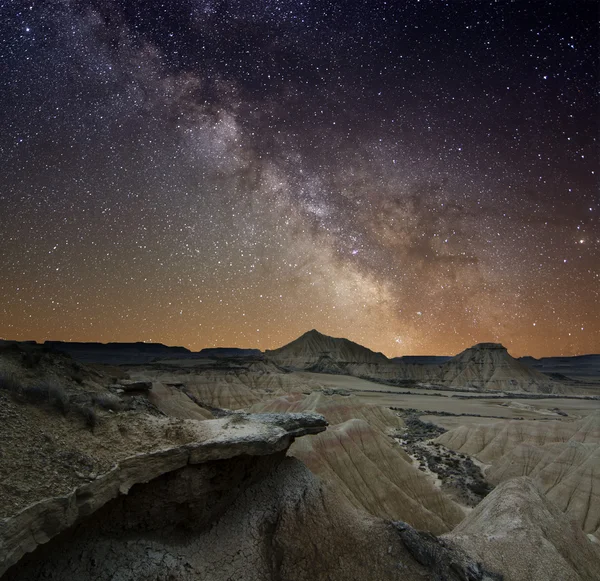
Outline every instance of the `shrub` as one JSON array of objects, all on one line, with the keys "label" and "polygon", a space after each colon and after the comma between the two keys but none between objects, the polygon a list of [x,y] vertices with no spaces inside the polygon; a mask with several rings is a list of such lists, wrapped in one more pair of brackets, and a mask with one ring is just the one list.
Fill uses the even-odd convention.
[{"label": "shrub", "polygon": [[7,391],[17,399],[35,405],[41,405],[49,403],[54,408],[64,415],[68,411],[70,402],[69,397],[62,386],[57,384],[45,381],[40,381],[30,385],[22,385],[13,374],[0,374],[0,389]]},{"label": "shrub", "polygon": [[97,423],[97,415],[95,410],[92,406],[80,405],[75,409],[84,421],[87,427],[93,430]]},{"label": "shrub", "polygon": [[102,393],[100,394],[95,394],[92,399],[93,404],[101,408],[106,410],[119,411],[123,408],[120,399],[116,395],[108,393]]},{"label": "shrub", "polygon": [[22,389],[22,385],[15,375],[8,373],[0,373],[0,389],[8,392],[13,395],[18,395]]},{"label": "shrub", "polygon": [[21,392],[23,399],[29,403],[36,404],[47,403],[49,400],[50,384],[42,382],[31,385],[22,387]]},{"label": "shrub", "polygon": [[83,385],[84,381],[84,376],[82,372],[76,371],[71,373],[71,379],[80,385]]},{"label": "shrub", "polygon": [[64,415],[66,414],[69,408],[69,398],[65,391],[61,386],[57,385],[51,385],[49,389],[49,400],[51,405],[57,410]]},{"label": "shrub", "polygon": [[480,480],[479,480],[466,484],[470,490],[475,494],[479,496],[484,497],[491,491],[491,487],[485,482]]},{"label": "shrub", "polygon": [[40,350],[34,349],[36,350],[24,350],[22,354],[22,363],[24,367],[29,368],[34,368],[38,366],[44,353]]}]

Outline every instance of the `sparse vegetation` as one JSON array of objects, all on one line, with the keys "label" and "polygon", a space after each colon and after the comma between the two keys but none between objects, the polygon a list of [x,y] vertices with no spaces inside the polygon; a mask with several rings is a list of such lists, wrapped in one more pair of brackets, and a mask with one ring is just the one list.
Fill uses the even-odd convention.
[{"label": "sparse vegetation", "polygon": [[77,370],[72,371],[70,375],[71,379],[80,385],[83,385],[85,379],[83,374],[79,369],[75,369]]},{"label": "sparse vegetation", "polygon": [[84,421],[85,425],[92,430],[94,429],[97,424],[98,418],[96,411],[92,405],[77,405],[75,409],[77,413],[81,416]]},{"label": "sparse vegetation", "polygon": [[62,386],[58,385],[51,385],[49,389],[49,401],[52,406],[53,407],[62,414],[66,415],[69,409],[70,403],[69,397]]},{"label": "sparse vegetation", "polygon": [[454,489],[459,495],[462,501],[470,506],[474,506],[492,490],[491,486],[487,483],[479,467],[466,455],[457,453],[432,440],[447,431],[434,423],[421,420],[417,414],[422,413],[417,410],[402,410],[398,415],[403,416],[406,427],[404,431],[397,434],[396,438],[402,441],[402,445],[407,452],[420,463],[419,469],[424,472],[428,470],[434,473],[442,482],[445,489]]},{"label": "sparse vegetation", "polygon": [[41,381],[28,385],[23,385],[15,379],[13,378],[1,380],[4,388],[11,392],[16,399],[35,405],[42,405],[48,403],[55,409],[64,415],[67,413],[69,406],[69,398],[63,387],[58,384],[46,381]]},{"label": "sparse vegetation", "polygon": [[71,413],[82,418],[86,426],[92,429],[97,425],[98,416],[95,406],[105,410],[120,411],[124,408],[118,396],[108,393],[95,394],[91,396],[83,394],[75,399],[80,401],[76,404],[62,385],[51,381],[42,380],[25,386],[13,373],[0,373],[0,390],[7,392],[11,397],[17,401],[53,409],[65,416]]},{"label": "sparse vegetation", "polygon": [[42,351],[37,349],[24,349],[22,352],[22,363],[24,367],[30,369],[34,368],[39,365],[40,362],[43,355]]},{"label": "sparse vegetation", "polygon": [[14,374],[8,373],[0,373],[0,389],[9,393],[13,395],[18,395],[22,387],[21,383]]},{"label": "sparse vegetation", "polygon": [[25,386],[22,387],[20,394],[25,401],[32,404],[41,404],[49,402],[50,383],[45,382],[39,382],[34,384]]},{"label": "sparse vegetation", "polygon": [[104,393],[100,394],[95,394],[92,398],[92,403],[97,406],[103,409],[107,410],[111,410],[116,412],[121,410],[123,406],[121,401],[116,395],[108,393]]}]

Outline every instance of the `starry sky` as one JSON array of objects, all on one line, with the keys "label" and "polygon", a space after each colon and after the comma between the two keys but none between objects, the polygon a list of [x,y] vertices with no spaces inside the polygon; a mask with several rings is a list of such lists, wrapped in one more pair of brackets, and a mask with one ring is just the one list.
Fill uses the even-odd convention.
[{"label": "starry sky", "polygon": [[311,328],[353,340],[392,356],[408,354],[453,354],[478,341],[500,341],[515,355],[566,355],[600,351],[599,99],[598,1],[464,0],[343,1],[313,0],[0,0],[0,338],[99,341],[152,341],[198,349],[213,346],[276,348]]}]

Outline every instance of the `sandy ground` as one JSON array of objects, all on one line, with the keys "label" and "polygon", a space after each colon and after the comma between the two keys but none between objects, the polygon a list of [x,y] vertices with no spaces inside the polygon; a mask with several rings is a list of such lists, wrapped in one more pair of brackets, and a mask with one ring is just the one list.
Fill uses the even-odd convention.
[{"label": "sandy ground", "polygon": [[[478,394],[459,394],[454,391],[434,390],[436,391],[414,388],[396,388],[349,376],[344,376],[298,372],[299,376],[313,379],[329,387],[353,391],[355,395],[365,402],[390,407],[413,408],[426,411],[474,414],[482,416],[497,416],[508,419],[516,418],[537,419],[560,419],[564,417],[555,414],[550,410],[557,408],[567,413],[570,420],[584,417],[600,409],[600,400],[595,401],[578,398],[519,399],[515,400],[509,397],[500,399],[488,399]],[[468,423],[482,423],[482,419],[466,417],[457,418],[451,423],[452,427]],[[394,391],[403,392],[410,391],[415,395],[388,393]],[[468,395],[468,399],[456,397]],[[437,392],[442,395],[430,395]]]},{"label": "sandy ground", "polygon": [[169,366],[173,366],[181,368],[189,368],[202,367],[216,364],[216,359],[202,358],[182,358],[180,359],[162,359],[146,365],[149,367],[164,365]]},{"label": "sandy ground", "polygon": [[462,425],[479,424],[489,425],[495,423],[508,421],[503,419],[495,418],[460,416],[457,417],[449,416],[427,415],[420,416],[421,421],[428,421],[448,430],[456,428]]},{"label": "sandy ground", "polygon": [[539,400],[518,399],[518,403],[531,406],[531,410],[518,407],[513,408],[502,404],[511,402],[510,398],[488,400],[475,398],[463,399],[452,397],[427,396],[419,395],[402,395],[359,392],[354,394],[365,402],[390,407],[414,408],[419,410],[441,412],[476,414],[483,416],[499,416],[504,418],[551,419],[561,419],[561,416],[552,416],[538,411],[546,412],[553,408],[558,408],[568,413],[571,419],[576,419],[587,416],[600,409],[600,401],[559,399]]},{"label": "sandy ground", "polygon": [[[379,383],[356,377],[344,375],[335,375],[319,373],[305,372],[294,372],[297,376],[310,378],[319,382],[328,387],[339,389],[344,389],[354,391],[369,391],[371,390],[397,392],[399,393],[409,391],[422,394],[440,393],[446,395],[456,395],[457,391],[450,391],[440,388],[428,389],[404,386],[401,387]],[[465,395],[469,395],[469,392],[464,392]]]}]

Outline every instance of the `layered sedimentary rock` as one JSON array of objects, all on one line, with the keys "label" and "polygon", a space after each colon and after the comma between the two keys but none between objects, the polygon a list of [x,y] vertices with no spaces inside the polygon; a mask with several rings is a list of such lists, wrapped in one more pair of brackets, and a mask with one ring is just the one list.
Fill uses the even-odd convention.
[{"label": "layered sedimentary rock", "polygon": [[489,573],[461,550],[427,535],[422,535],[404,525],[400,527],[357,511],[321,484],[298,460],[283,457],[281,453],[256,459],[240,457],[181,468],[145,484],[132,487],[129,494],[109,502],[89,518],[25,558],[4,576],[8,581],[45,579],[48,572],[64,581],[109,581],[176,579],[180,581],[222,581],[234,579],[249,581],[345,581],[365,579],[414,581],[442,577],[450,581],[493,581],[501,577]]},{"label": "layered sedimentary rock", "polygon": [[[295,438],[324,431],[326,422],[319,414],[235,414],[213,421],[180,420],[134,412],[105,413],[92,431],[69,416],[63,417],[47,408],[3,401],[3,427],[15,436],[8,442],[15,455],[2,458],[3,470],[8,468],[25,487],[15,498],[11,498],[12,488],[3,488],[0,527],[0,574],[8,581],[54,579],[66,581],[117,581],[140,580],[223,581],[231,579],[278,581],[376,579],[393,581],[401,574],[407,581],[426,579],[443,570],[449,580],[495,580],[464,553],[404,526],[399,528],[353,507],[347,498],[326,487],[299,461],[284,455]],[[89,459],[86,474],[69,471],[59,463],[62,457]],[[21,458],[32,458],[37,447],[43,455],[39,470],[30,471]],[[44,439],[52,441],[46,450]]]},{"label": "layered sedimentary rock", "polygon": [[565,385],[534,369],[530,368],[511,356],[503,345],[494,343],[480,343],[469,348],[439,365],[426,365],[408,364],[399,359],[376,363],[348,363],[343,367],[346,373],[362,377],[369,377],[393,382],[407,380],[457,389],[465,389],[481,391],[532,392],[533,393],[563,393],[568,389]]},{"label": "layered sedimentary rock", "polygon": [[153,382],[153,388],[148,396],[148,400],[158,409],[170,417],[185,419],[193,419],[200,420],[213,418],[213,414],[199,403],[198,403],[182,389],[182,385],[157,382]]},{"label": "layered sedimentary rock", "polygon": [[581,425],[579,422],[551,421],[525,421],[513,420],[486,424],[467,424],[449,431],[438,438],[438,442],[453,450],[474,456],[486,464],[492,464],[497,461],[505,454],[514,449],[517,445],[525,442],[531,445],[542,446],[549,443],[566,442],[578,432]]},{"label": "layered sedimentary rock", "polygon": [[300,459],[335,490],[347,498],[353,506],[364,509],[371,514],[384,518],[404,521],[419,529],[439,534],[450,530],[465,517],[463,510],[439,489],[431,479],[413,465],[412,460],[399,445],[363,420],[353,419],[331,427],[326,433],[308,441],[300,441],[292,447],[291,454]]},{"label": "layered sedimentary rock", "polygon": [[282,370],[272,362],[256,361],[233,361],[182,369],[154,369],[132,370],[131,375],[140,379],[149,379],[153,381],[156,394],[151,400],[162,410],[163,398],[168,406],[168,400],[176,397],[182,405],[187,405],[182,398],[167,388],[173,387],[201,406],[236,410],[249,407],[265,399],[270,399],[279,395],[291,393],[305,393],[322,388],[321,384],[314,380],[300,377],[296,374]]},{"label": "layered sedimentary rock", "polygon": [[428,381],[438,376],[439,369],[435,366],[409,365],[399,361],[392,361],[381,353],[372,351],[365,347],[344,338],[336,338],[325,335],[315,330],[311,330],[290,343],[278,349],[264,352],[266,359],[273,362],[282,367],[294,370],[303,370],[319,373],[344,374],[389,381],[412,379],[419,381]]},{"label": "layered sedimentary rock", "polygon": [[566,518],[559,508],[547,499],[530,478],[513,478],[499,486],[489,495],[446,537],[460,546],[491,569],[501,571],[506,581],[591,581],[598,578],[600,567],[600,549],[583,534],[577,523]]},{"label": "layered sedimentary rock", "polygon": [[443,434],[436,441],[453,450],[469,454],[490,465],[485,476],[493,483],[501,483],[515,477],[528,476],[534,479],[541,491],[572,519],[576,521],[587,534],[598,535],[600,527],[600,414],[596,413],[582,420],[574,422],[510,421],[487,425],[473,425],[460,427]]},{"label": "layered sedimentary rock", "polygon": [[283,347],[265,353],[266,358],[285,368],[335,374],[344,374],[396,383],[406,381],[412,381],[460,389],[468,389],[484,391],[522,391],[536,393],[562,393],[567,389],[563,384],[511,357],[502,345],[494,343],[479,343],[440,364],[417,364],[406,362],[400,358],[390,359],[379,353],[345,339],[331,337],[312,330]]},{"label": "layered sedimentary rock", "polygon": [[290,343],[278,349],[265,351],[265,356],[269,359],[286,368],[307,370],[315,366],[319,367],[328,364],[338,364],[347,362],[356,363],[365,363],[384,364],[389,361],[383,354],[374,352],[369,349],[347,339],[330,337],[322,334],[315,330],[311,330]]},{"label": "layered sedimentary rock", "polygon": [[293,394],[276,398],[253,406],[250,410],[255,413],[271,412],[280,413],[293,413],[314,412],[320,413],[326,417],[330,425],[336,425],[352,419],[363,419],[370,425],[383,433],[393,432],[403,426],[403,421],[391,409],[375,405],[364,404],[355,396],[327,395],[322,392],[314,392],[309,395]]},{"label": "layered sedimentary rock", "polygon": [[86,483],[57,496],[36,499],[30,504],[15,512],[8,507],[3,507],[2,526],[0,530],[0,575],[23,556],[96,511],[114,498],[127,493],[136,484],[145,483],[188,466],[245,455],[250,456],[268,455],[287,450],[295,437],[323,431],[326,425],[324,418],[316,414],[278,414],[249,415],[239,414],[222,419],[203,422],[195,440],[182,445],[172,446],[126,457],[117,462],[107,471],[97,474]]},{"label": "layered sedimentary rock", "polygon": [[600,523],[600,447],[596,444],[583,444],[571,440],[564,443],[549,444],[539,447],[521,444],[500,459],[498,463],[490,468],[487,475],[491,482],[502,482],[516,476],[525,475],[535,479],[542,491],[562,510],[576,520],[585,532],[598,536]]},{"label": "layered sedimentary rock", "polygon": [[439,381],[444,385],[452,387],[471,387],[480,390],[511,391],[524,391],[536,393],[555,393],[560,391],[560,385],[542,373],[523,364],[509,355],[507,349],[500,344],[492,343],[480,343],[463,351],[442,365],[440,370]]},{"label": "layered sedimentary rock", "polygon": [[403,421],[386,408],[361,404],[356,397],[315,393],[305,397],[284,397],[252,407],[252,411],[269,411],[286,412],[317,411],[325,416],[331,425],[327,432],[308,440],[300,440],[292,446],[290,453],[301,460],[339,494],[343,495],[352,505],[384,518],[406,521],[414,527],[440,534],[449,530],[464,517],[463,510],[440,490],[431,479],[413,465],[412,460],[388,434],[397,431]]}]

